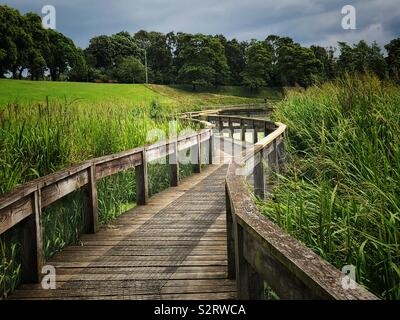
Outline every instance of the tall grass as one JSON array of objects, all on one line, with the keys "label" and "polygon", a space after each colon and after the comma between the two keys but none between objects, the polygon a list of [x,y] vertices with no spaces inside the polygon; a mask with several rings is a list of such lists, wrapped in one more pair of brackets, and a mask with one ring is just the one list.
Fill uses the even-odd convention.
[{"label": "tall grass", "polygon": [[316,252],[339,268],[351,264],[357,267],[357,281],[382,298],[387,299],[400,299],[400,293],[400,87],[379,80],[369,75],[362,77],[346,77],[338,81],[311,88],[304,93],[293,93],[283,102],[279,104],[275,115],[276,119],[288,125],[289,131],[289,138],[286,146],[289,160],[286,174],[281,179],[274,193],[274,198],[260,205],[263,212],[270,218]]},{"label": "tall grass", "polygon": [[[153,142],[147,140],[149,130],[156,128],[161,129],[168,135],[170,116],[178,111],[154,100],[150,103],[141,105],[133,104],[96,104],[92,106],[82,103],[63,101],[55,103],[19,104],[9,104],[0,111],[0,195],[27,181],[53,172],[77,162],[125,150]],[[47,259],[69,244],[77,242],[84,226],[83,201],[83,190],[79,190],[49,206],[43,211],[44,251]],[[102,179],[98,183],[99,215],[100,223],[108,223],[134,205],[136,195],[134,169]],[[19,242],[19,231],[14,229],[6,232],[0,242],[0,298],[6,296],[14,290],[20,279]],[[169,177],[161,164],[149,165],[149,171],[152,194],[169,186]],[[178,132],[188,126],[178,122]]]}]

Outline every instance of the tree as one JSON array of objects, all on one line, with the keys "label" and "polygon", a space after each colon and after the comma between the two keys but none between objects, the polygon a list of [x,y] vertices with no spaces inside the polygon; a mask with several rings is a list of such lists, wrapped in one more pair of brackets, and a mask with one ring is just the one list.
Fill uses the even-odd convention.
[{"label": "tree", "polygon": [[311,49],[302,47],[301,45],[296,43],[291,45],[286,45],[282,47],[279,54],[279,58],[277,66],[278,71],[281,76],[281,84],[290,86],[299,85],[305,87],[311,86],[321,73],[323,66],[320,60],[317,59]]},{"label": "tree", "polygon": [[90,69],[86,61],[84,52],[82,49],[78,48],[77,49],[75,53],[75,57],[72,65],[68,73],[68,79],[71,81],[76,81],[81,82],[88,81],[90,77]]},{"label": "tree", "polygon": [[27,34],[26,22],[24,18],[18,11],[7,6],[0,6],[0,71],[2,76],[7,72],[11,72],[15,79],[18,75],[17,73],[20,65],[27,65],[28,51],[32,46],[32,39],[28,33]]},{"label": "tree", "polygon": [[115,75],[116,79],[120,82],[129,83],[143,83],[145,76],[145,69],[143,64],[137,58],[133,57],[128,57],[123,59],[115,71]]},{"label": "tree", "polygon": [[103,35],[92,38],[88,47],[86,50],[86,54],[92,66],[96,68],[112,68],[114,65],[114,58],[115,54],[113,45],[112,40],[109,36]]},{"label": "tree", "polygon": [[272,55],[268,47],[262,42],[253,40],[250,44],[245,53],[246,64],[244,70],[241,74],[243,81],[243,85],[247,86],[251,90],[257,90],[261,87],[266,86],[270,79],[270,75],[272,68]]},{"label": "tree", "polygon": [[246,63],[245,58],[245,54],[247,46],[247,42],[239,42],[235,39],[231,39],[233,40],[226,41],[224,45],[225,49],[225,53],[230,73],[230,84],[235,85],[239,85],[242,83],[243,79],[241,74],[244,70]]},{"label": "tree", "polygon": [[282,86],[287,84],[284,81],[280,70],[279,69],[279,63],[280,57],[284,48],[288,46],[292,46],[294,43],[292,39],[288,37],[282,37],[275,35],[270,35],[263,41],[268,48],[271,53],[271,64],[272,64],[270,76],[270,80],[269,84],[273,86]]},{"label": "tree", "polygon": [[52,81],[57,81],[60,79],[60,75],[68,71],[75,65],[77,57],[77,50],[72,40],[66,37],[62,34],[54,30],[48,29],[49,43],[49,49],[50,53],[47,59],[47,66],[49,69]]},{"label": "tree", "polygon": [[388,55],[386,59],[389,75],[393,80],[399,83],[400,83],[400,38],[397,38],[392,40],[389,44],[385,45],[385,49],[387,50]]},{"label": "tree", "polygon": [[358,44],[353,45],[353,48],[344,42],[338,42],[340,50],[340,55],[338,61],[338,67],[341,73],[347,72],[352,73],[358,72],[359,73],[372,72],[382,78],[386,75],[386,62],[380,49],[375,41],[370,47],[365,41],[361,40]]},{"label": "tree", "polygon": [[26,31],[31,37],[32,41],[32,45],[27,52],[27,67],[30,73],[32,80],[37,80],[42,78],[45,71],[47,67],[46,60],[50,54],[48,31],[42,27],[42,21],[40,17],[36,14],[32,13],[28,13],[25,17],[26,21]]},{"label": "tree", "polygon": [[220,40],[213,37],[200,34],[192,35],[190,34],[178,33],[176,37],[175,64],[178,71],[178,81],[185,83],[191,84],[195,91],[197,86],[207,86],[211,85],[218,86],[227,82],[229,74],[229,70],[224,52],[224,48]]},{"label": "tree", "polygon": [[312,51],[314,55],[322,64],[321,76],[321,80],[331,80],[335,78],[336,74],[336,62],[334,56],[335,49],[331,47],[327,50],[326,48],[320,46],[312,45],[310,48]]},{"label": "tree", "polygon": [[163,34],[159,32],[149,32],[141,30],[135,34],[134,37],[138,42],[142,44],[142,48],[146,47],[147,61],[151,76],[149,81],[152,82],[162,84],[167,84],[173,82],[172,67],[172,49],[170,45],[168,40],[168,36]]}]

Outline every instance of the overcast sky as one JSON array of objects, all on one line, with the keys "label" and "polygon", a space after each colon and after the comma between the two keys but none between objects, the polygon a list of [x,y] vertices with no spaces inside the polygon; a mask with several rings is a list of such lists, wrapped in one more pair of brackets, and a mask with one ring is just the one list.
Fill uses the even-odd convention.
[{"label": "overcast sky", "polygon": [[[357,42],[363,38],[371,43],[374,39],[382,46],[394,38],[400,37],[400,0],[208,0],[42,0],[0,0],[0,3],[19,9],[22,14],[31,11],[40,14],[43,5],[52,5],[56,8],[57,20],[57,30],[72,38],[79,47],[86,47],[93,36],[104,34],[112,34],[124,30],[133,33],[141,29],[166,33],[170,31],[211,34],[223,34],[230,39],[234,37],[240,40],[263,39],[270,34],[289,36],[304,45],[319,44],[325,46],[336,45],[337,41]],[[341,26],[341,8],[347,4],[356,7],[357,30],[344,30]]]}]

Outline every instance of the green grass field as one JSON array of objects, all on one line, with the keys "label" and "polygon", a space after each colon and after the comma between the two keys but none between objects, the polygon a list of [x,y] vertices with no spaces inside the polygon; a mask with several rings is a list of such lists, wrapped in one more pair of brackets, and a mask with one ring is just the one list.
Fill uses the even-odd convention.
[{"label": "green grass field", "polygon": [[48,95],[50,101],[58,101],[72,103],[77,103],[87,105],[100,103],[104,104],[133,105],[147,105],[156,100],[161,104],[179,108],[187,110],[196,109],[200,107],[216,105],[239,104],[254,103],[263,102],[265,97],[269,100],[275,100],[280,98],[279,92],[271,89],[262,89],[258,94],[253,94],[243,87],[222,87],[218,89],[204,89],[194,92],[185,86],[160,86],[162,85],[125,84],[81,83],[67,82],[22,81],[6,79],[0,79],[0,107],[12,103],[26,104],[27,103],[44,102]]}]

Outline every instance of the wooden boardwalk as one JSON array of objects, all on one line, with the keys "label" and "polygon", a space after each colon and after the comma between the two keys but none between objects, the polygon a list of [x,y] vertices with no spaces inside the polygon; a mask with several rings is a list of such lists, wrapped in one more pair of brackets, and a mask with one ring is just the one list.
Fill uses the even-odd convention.
[{"label": "wooden boardwalk", "polygon": [[57,286],[55,290],[43,290],[40,284],[22,284],[10,299],[234,299],[236,295],[235,281],[227,280],[227,257],[225,199],[224,183],[228,165],[211,165],[204,169],[202,173],[194,175],[182,181],[178,187],[170,188],[150,198],[148,205],[136,207],[119,217],[113,224],[102,228],[96,235],[82,235],[80,246],[69,246],[45,264],[56,267]]}]

